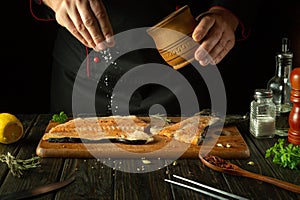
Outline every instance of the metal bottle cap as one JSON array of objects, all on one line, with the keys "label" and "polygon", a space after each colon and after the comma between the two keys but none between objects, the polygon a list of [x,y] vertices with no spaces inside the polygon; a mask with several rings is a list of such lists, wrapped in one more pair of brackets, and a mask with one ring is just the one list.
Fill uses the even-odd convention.
[{"label": "metal bottle cap", "polygon": [[284,37],[285,38],[282,38],[281,48],[281,52],[277,53],[276,58],[277,62],[288,62],[285,64],[291,64],[293,56],[293,54],[290,50],[290,41],[289,39]]},{"label": "metal bottle cap", "polygon": [[264,98],[272,98],[273,94],[272,90],[266,89],[257,89],[256,88],[254,97],[257,98],[257,97]]}]

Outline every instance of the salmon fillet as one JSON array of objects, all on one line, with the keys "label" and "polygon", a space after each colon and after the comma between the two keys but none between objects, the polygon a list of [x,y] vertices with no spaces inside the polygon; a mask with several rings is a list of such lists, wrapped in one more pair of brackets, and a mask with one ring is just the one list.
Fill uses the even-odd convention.
[{"label": "salmon fillet", "polygon": [[68,121],[62,124],[60,124],[51,128],[48,133],[45,133],[42,139],[47,140],[50,138],[60,138],[67,137],[82,138],[94,140],[106,138],[116,138],[121,137],[121,138],[144,137],[149,136],[145,131],[148,124],[134,115],[128,116],[117,116],[99,117],[79,118],[75,118]]},{"label": "salmon fillet", "polygon": [[182,142],[197,145],[201,134],[202,134],[206,127],[213,124],[218,121],[219,118],[213,116],[199,115],[194,115],[196,116],[189,117],[181,121],[174,124],[169,125],[161,129],[157,134],[163,136],[170,138],[175,139]]}]

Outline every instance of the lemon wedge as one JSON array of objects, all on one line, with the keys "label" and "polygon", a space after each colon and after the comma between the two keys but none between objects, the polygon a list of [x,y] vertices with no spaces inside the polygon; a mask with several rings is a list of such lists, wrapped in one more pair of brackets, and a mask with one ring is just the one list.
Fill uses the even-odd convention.
[{"label": "lemon wedge", "polygon": [[0,143],[6,144],[10,144],[16,142],[23,137],[24,133],[23,125],[22,124],[18,118],[14,115],[9,113],[0,113]]}]

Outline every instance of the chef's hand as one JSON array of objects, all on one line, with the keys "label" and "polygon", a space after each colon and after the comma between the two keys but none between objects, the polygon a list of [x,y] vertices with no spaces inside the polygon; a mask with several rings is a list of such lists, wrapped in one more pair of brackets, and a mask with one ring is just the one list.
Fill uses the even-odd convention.
[{"label": "chef's hand", "polygon": [[227,10],[219,7],[214,7],[207,12],[210,14],[205,14],[201,19],[199,23],[193,32],[192,37],[195,41],[200,43],[199,48],[195,52],[194,58],[203,66],[210,64],[218,64],[227,54],[234,46],[235,42],[235,31],[239,23],[238,18],[234,14]]},{"label": "chef's hand", "polygon": [[43,3],[52,9],[55,13],[56,19],[59,24],[67,29],[71,33],[82,43],[86,46],[92,48],[96,51],[103,50],[114,45],[113,32],[106,10],[102,0],[43,0]]}]

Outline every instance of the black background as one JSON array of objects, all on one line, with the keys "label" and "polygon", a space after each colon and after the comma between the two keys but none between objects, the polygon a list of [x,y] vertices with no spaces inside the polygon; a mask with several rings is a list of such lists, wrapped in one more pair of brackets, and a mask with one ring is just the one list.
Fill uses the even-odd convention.
[{"label": "black background", "polygon": [[0,67],[1,71],[0,76],[0,112],[21,113],[47,113],[49,109],[49,96],[50,82],[51,60],[51,53],[55,36],[56,26],[56,22],[41,22],[33,18],[30,11],[29,0],[22,0],[18,1],[3,1],[1,16],[1,33],[1,44],[2,50]]},{"label": "black background", "polygon": [[[7,9],[7,12],[1,12],[1,46],[2,48],[0,68],[0,112],[21,113],[49,113],[50,86],[52,49],[57,26],[56,22],[44,22],[34,19],[30,12],[29,4],[29,0],[23,0],[21,1],[3,1],[3,9]],[[299,61],[299,47],[298,33],[300,33],[298,12],[300,7],[298,1],[286,0],[279,0],[277,1],[266,1],[261,8],[255,25],[252,29],[251,37],[246,41],[238,42],[236,46],[222,62],[219,66],[220,71],[223,77],[228,97],[228,102],[229,112],[240,113],[244,113],[248,111],[249,104],[252,101],[254,89],[259,88],[265,88],[268,80],[274,75],[275,69],[275,62],[274,57],[276,52],[280,50],[281,37],[286,36],[291,39],[295,59],[294,66],[300,66]]]}]

